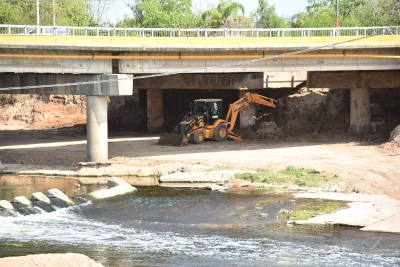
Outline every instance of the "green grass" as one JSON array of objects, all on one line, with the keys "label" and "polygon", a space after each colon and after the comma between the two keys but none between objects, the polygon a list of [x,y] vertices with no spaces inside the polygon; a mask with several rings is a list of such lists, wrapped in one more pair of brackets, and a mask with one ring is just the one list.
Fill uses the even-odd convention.
[{"label": "green grass", "polygon": [[320,187],[329,186],[335,184],[340,180],[336,176],[317,173],[314,169],[307,169],[297,168],[292,166],[288,166],[285,170],[274,171],[268,170],[257,173],[248,173],[236,174],[234,178],[242,179],[253,182],[266,183],[272,185],[295,184],[300,186],[311,187]]},{"label": "green grass", "polygon": [[296,199],[296,202],[293,207],[294,208],[287,213],[281,213],[281,218],[287,220],[306,220],[317,215],[331,213],[340,209],[344,208],[347,204],[347,202],[330,200],[318,199]]},{"label": "green grass", "polygon": [[217,165],[216,167],[207,169],[206,168],[205,172],[208,173],[212,171],[225,170],[233,170],[233,168],[229,166],[221,165]]}]

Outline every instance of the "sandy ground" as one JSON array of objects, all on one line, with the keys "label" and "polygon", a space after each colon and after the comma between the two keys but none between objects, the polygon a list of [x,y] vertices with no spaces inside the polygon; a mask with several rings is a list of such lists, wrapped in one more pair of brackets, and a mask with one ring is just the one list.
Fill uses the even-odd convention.
[{"label": "sandy ground", "polygon": [[3,172],[26,171],[61,173],[73,175],[108,174],[122,174],[155,175],[166,174],[178,171],[199,171],[223,166],[238,170],[251,170],[256,171],[268,169],[283,169],[290,165],[297,167],[312,168],[331,174],[337,175],[346,182],[346,190],[372,194],[384,194],[400,200],[400,171],[398,164],[400,157],[400,142],[386,142],[380,137],[359,138],[343,135],[331,134],[299,136],[300,137],[271,140],[244,140],[240,142],[230,140],[223,142],[207,141],[199,146],[191,142],[187,147],[157,146],[158,135],[141,135],[130,133],[111,133],[109,137],[109,159],[113,164],[109,167],[100,169],[86,168],[79,167],[78,163],[86,161],[86,138],[84,129],[77,127],[51,130],[30,130],[0,131],[0,160],[2,164],[0,168]]}]

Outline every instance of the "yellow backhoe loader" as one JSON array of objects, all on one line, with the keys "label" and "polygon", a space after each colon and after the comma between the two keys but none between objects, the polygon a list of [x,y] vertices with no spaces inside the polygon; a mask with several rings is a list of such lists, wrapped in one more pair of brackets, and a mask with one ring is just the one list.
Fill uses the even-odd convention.
[{"label": "yellow backhoe loader", "polygon": [[219,142],[225,141],[228,137],[235,140],[242,140],[242,138],[234,133],[232,131],[235,125],[238,113],[249,105],[253,103],[264,105],[264,106],[275,107],[275,99],[266,97],[255,93],[248,92],[242,98],[231,104],[225,118],[222,106],[222,99],[197,99],[191,107],[192,110],[186,115],[174,129],[173,133],[165,133],[161,134],[158,143],[160,145],[169,145],[184,146],[188,144],[188,140],[192,140],[197,144],[203,143],[205,139],[211,138]]}]

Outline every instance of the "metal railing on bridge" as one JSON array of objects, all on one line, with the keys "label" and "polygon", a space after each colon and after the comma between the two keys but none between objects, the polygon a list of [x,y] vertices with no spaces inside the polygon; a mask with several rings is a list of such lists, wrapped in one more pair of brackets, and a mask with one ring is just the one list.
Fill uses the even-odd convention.
[{"label": "metal railing on bridge", "polygon": [[[319,44],[339,42],[359,37],[362,42],[374,42],[399,43],[399,31],[400,27],[396,26],[392,27],[360,27],[338,28],[292,28],[270,29],[258,29],[254,28],[244,29],[239,28],[231,29],[217,28],[219,29],[205,28],[188,29],[174,28],[118,28],[96,27],[45,26],[23,25],[0,25],[0,41],[5,42],[13,42],[17,40],[18,42],[55,43],[96,44],[126,45],[134,43],[132,38],[136,39],[139,38],[141,43],[162,45],[163,44],[214,44],[218,45],[241,44],[302,45]],[[377,35],[381,38],[376,39]],[[366,40],[369,38],[373,40]]]}]

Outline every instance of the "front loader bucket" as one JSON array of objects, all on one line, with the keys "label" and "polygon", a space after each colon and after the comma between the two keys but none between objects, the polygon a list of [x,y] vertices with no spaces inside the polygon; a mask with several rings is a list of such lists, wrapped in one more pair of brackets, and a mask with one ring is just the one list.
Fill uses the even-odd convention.
[{"label": "front loader bucket", "polygon": [[161,134],[157,144],[160,145],[181,146],[186,146],[188,145],[188,141],[187,137],[183,134],[164,133]]}]

